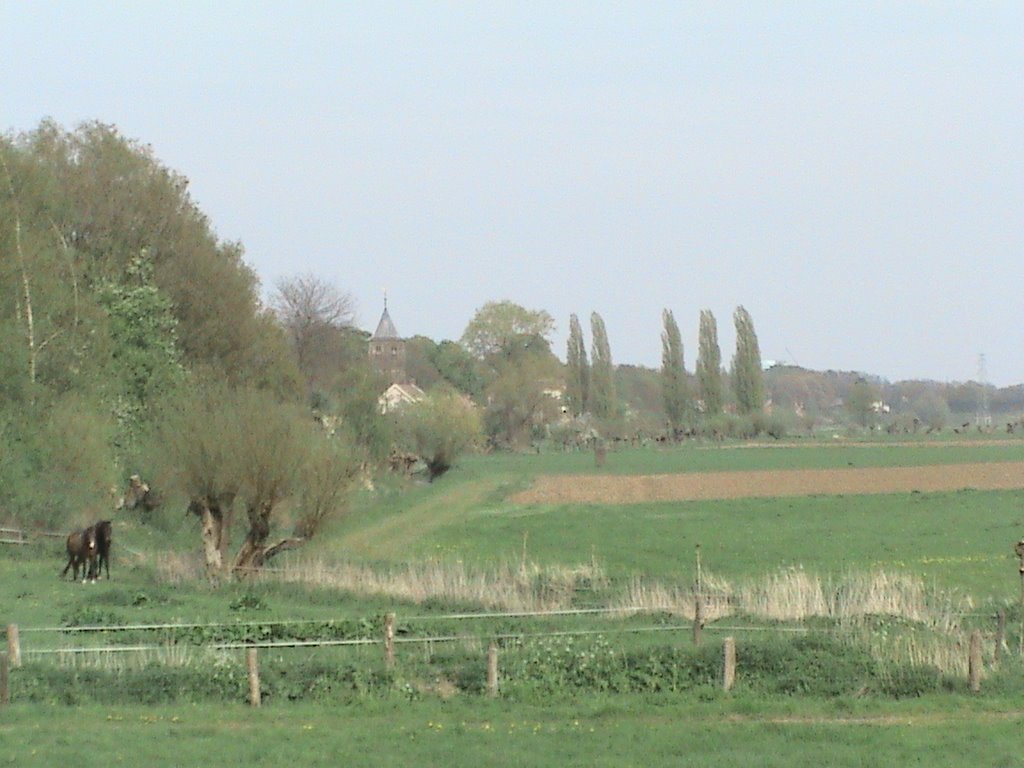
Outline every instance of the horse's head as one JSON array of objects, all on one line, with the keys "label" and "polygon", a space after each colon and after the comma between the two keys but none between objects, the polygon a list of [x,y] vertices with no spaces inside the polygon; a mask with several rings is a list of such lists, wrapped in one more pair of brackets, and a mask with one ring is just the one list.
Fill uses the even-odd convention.
[{"label": "horse's head", "polygon": [[83,531],[83,539],[82,543],[83,553],[86,557],[91,557],[95,555],[97,551],[97,534],[95,526],[90,526]]}]

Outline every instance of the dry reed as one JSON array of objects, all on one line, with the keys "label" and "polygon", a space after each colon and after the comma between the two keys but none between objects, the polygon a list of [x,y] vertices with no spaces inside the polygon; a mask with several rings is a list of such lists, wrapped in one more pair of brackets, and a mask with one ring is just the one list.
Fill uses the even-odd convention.
[{"label": "dry reed", "polygon": [[[741,615],[776,621],[798,621],[819,617],[834,619],[841,623],[858,623],[869,617],[895,617],[947,632],[958,630],[960,615],[971,608],[971,601],[927,586],[921,579],[911,575],[883,571],[855,572],[826,579],[798,568],[790,568],[757,578],[731,583],[707,573],[703,574],[701,592],[704,618],[709,621],[732,615]],[[667,612],[689,619],[694,617],[696,593],[692,587],[672,586],[636,577],[612,605],[624,611]]]},{"label": "dry reed", "polygon": [[549,566],[523,562],[486,568],[472,568],[460,563],[431,562],[407,564],[398,568],[378,569],[354,563],[328,563],[322,560],[300,560],[290,563],[287,567],[261,572],[259,579],[338,589],[362,595],[384,596],[420,604],[430,600],[442,600],[460,604],[473,604],[489,610],[534,611],[556,610],[569,607],[576,592],[584,585],[603,584],[607,579],[597,563],[573,567]]}]

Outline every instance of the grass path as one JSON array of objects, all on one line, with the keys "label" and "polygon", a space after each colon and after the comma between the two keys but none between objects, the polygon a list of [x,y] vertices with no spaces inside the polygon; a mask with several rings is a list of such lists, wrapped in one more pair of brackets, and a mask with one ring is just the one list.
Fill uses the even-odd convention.
[{"label": "grass path", "polygon": [[430,488],[425,497],[399,512],[374,520],[368,524],[343,533],[336,541],[336,545],[360,557],[372,559],[404,559],[406,555],[418,542],[437,530],[468,519],[474,514],[474,510],[482,510],[486,500],[494,494],[501,484],[501,479],[489,478],[456,485],[438,485]]}]

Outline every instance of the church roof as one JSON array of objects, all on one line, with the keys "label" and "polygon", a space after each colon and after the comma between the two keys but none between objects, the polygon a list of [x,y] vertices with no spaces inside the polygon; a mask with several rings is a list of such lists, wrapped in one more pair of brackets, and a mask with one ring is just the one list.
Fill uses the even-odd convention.
[{"label": "church roof", "polygon": [[385,307],[375,332],[371,338],[375,340],[394,339],[399,339],[400,337],[390,316],[386,307]]}]

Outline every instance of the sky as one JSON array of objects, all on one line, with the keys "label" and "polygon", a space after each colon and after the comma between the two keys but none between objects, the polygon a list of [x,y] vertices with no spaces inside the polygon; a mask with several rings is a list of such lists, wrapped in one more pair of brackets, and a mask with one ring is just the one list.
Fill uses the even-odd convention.
[{"label": "sky", "polygon": [[763,358],[819,370],[856,370],[890,379],[986,380],[1001,387],[1024,382],[1024,3],[1014,2],[451,2],[45,2],[0,2],[0,131],[27,132],[48,116],[69,129],[88,119],[113,124],[127,137],[150,145],[159,161],[188,178],[192,197],[224,240],[240,241],[268,296],[281,279],[312,274],[355,299],[358,326],[373,331],[387,295],[389,312],[402,335],[458,340],[474,313],[488,301],[509,300],[555,318],[554,351],[564,358],[570,313],[580,316],[588,340],[590,314],[602,315],[615,363],[660,367],[663,308],[672,310],[683,336],[686,367],[694,369],[700,310],[714,312],[724,361],[733,356],[733,309],[742,304],[753,318]]}]

